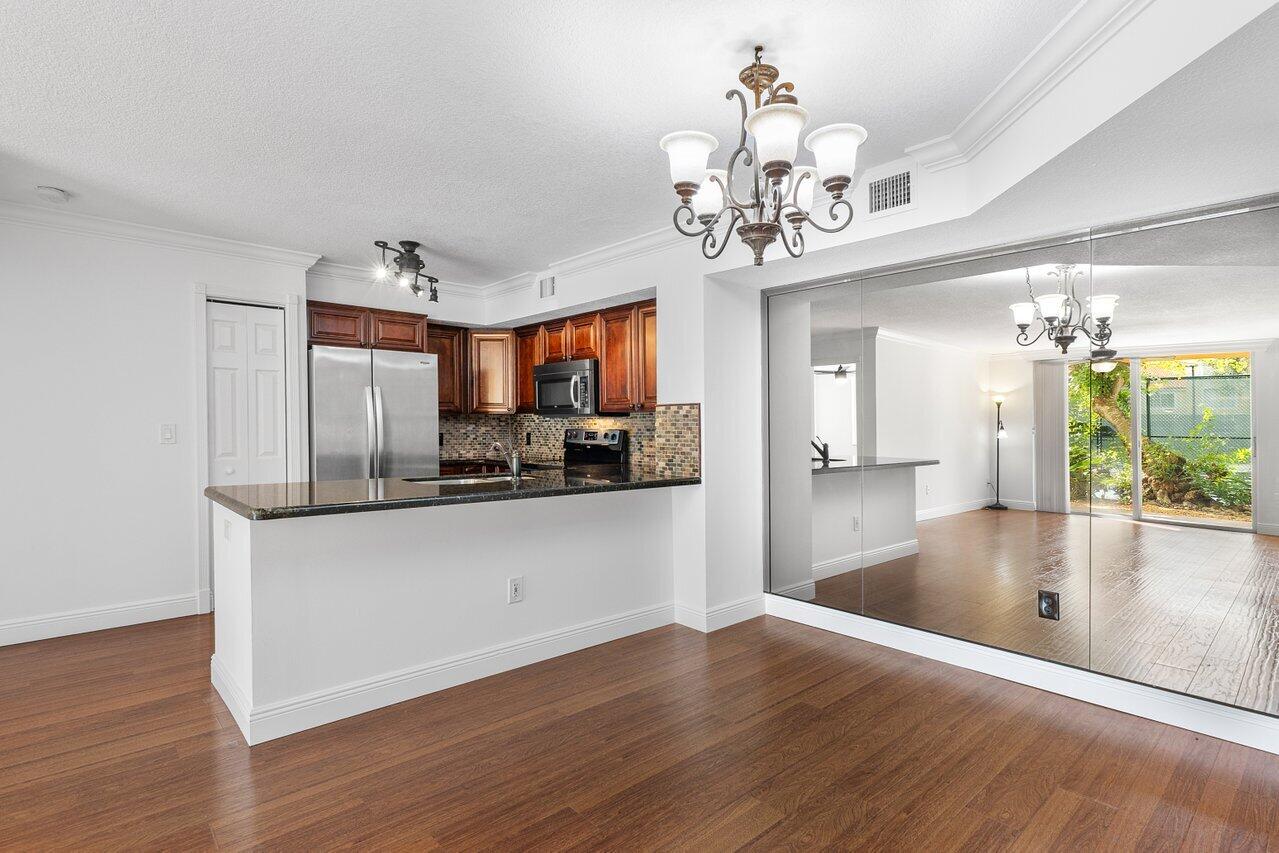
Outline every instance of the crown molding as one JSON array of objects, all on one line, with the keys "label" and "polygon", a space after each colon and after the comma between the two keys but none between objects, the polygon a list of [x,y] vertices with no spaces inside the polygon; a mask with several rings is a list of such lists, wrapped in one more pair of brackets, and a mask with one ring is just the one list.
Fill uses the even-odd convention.
[{"label": "crown molding", "polygon": [[515,293],[527,288],[531,289],[536,283],[540,273],[526,271],[480,287],[478,289],[483,298],[487,299]]},{"label": "crown molding", "polygon": [[554,262],[549,267],[549,273],[556,275],[571,275],[664,251],[680,245],[694,245],[688,239],[668,226]]},{"label": "crown molding", "polygon": [[1036,47],[951,133],[905,149],[923,167],[931,171],[940,171],[969,162],[1148,7],[1155,0],[1082,0]]},{"label": "crown molding", "polygon": [[[398,289],[397,285],[389,281],[376,281],[368,268],[342,264],[326,261],[318,261],[307,272],[308,278],[316,278],[355,284],[366,287],[385,287],[391,289]],[[485,298],[484,288],[478,285],[440,280],[437,286],[442,293],[454,298],[481,300]]]},{"label": "crown molding", "polygon": [[0,222],[47,229],[75,235],[99,237],[170,248],[174,248],[279,265],[305,270],[313,266],[321,255],[139,224],[15,202],[0,201]]}]

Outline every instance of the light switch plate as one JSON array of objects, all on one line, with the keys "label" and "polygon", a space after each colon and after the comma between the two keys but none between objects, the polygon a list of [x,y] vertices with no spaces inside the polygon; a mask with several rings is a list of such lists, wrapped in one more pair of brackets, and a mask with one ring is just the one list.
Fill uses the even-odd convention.
[{"label": "light switch plate", "polygon": [[177,424],[160,424],[160,435],[159,440],[160,444],[177,444],[177,439],[176,434]]}]

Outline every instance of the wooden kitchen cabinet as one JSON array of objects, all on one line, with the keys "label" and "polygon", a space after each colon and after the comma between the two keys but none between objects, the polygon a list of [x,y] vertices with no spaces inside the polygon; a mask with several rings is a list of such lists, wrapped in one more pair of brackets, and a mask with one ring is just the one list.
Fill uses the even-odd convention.
[{"label": "wooden kitchen cabinet", "polygon": [[358,347],[368,347],[369,309],[360,307],[313,301],[307,301],[309,342],[314,345]]},{"label": "wooden kitchen cabinet", "polygon": [[601,316],[595,313],[569,318],[566,327],[566,343],[569,360],[600,358],[602,330]]},{"label": "wooden kitchen cabinet", "polygon": [[599,372],[599,411],[604,412],[629,412],[635,410],[638,402],[638,372],[636,368],[636,330],[638,326],[637,312],[634,305],[605,310],[600,313],[603,343]]},{"label": "wooden kitchen cabinet", "polygon": [[602,351],[600,358],[600,412],[621,413],[655,409],[657,399],[656,366],[656,302],[635,304],[601,311]]},{"label": "wooden kitchen cabinet", "polygon": [[470,412],[483,414],[512,414],[516,407],[516,338],[514,330],[471,330],[468,335],[468,365],[470,392]]},{"label": "wooden kitchen cabinet", "polygon": [[461,413],[466,412],[467,396],[467,377],[465,369],[466,331],[463,327],[432,325],[426,330],[426,352],[437,355],[439,411]]},{"label": "wooden kitchen cabinet", "polygon": [[553,363],[568,360],[569,348],[567,344],[567,320],[560,319],[544,323],[541,327],[543,363]]},{"label": "wooden kitchen cabinet", "polygon": [[637,305],[637,322],[636,339],[639,350],[637,356],[637,365],[639,372],[639,409],[650,411],[655,410],[657,403],[657,311],[656,300]]},{"label": "wooden kitchen cabinet", "polygon": [[539,326],[516,329],[516,412],[534,412],[536,408],[536,399],[532,368],[543,363],[543,328]]},{"label": "wooden kitchen cabinet", "polygon": [[427,319],[425,315],[404,312],[370,309],[369,314],[369,344],[370,348],[418,352],[426,352]]},{"label": "wooden kitchen cabinet", "polygon": [[420,352],[425,352],[428,324],[427,315],[313,301],[307,301],[309,340],[310,345],[342,346]]}]

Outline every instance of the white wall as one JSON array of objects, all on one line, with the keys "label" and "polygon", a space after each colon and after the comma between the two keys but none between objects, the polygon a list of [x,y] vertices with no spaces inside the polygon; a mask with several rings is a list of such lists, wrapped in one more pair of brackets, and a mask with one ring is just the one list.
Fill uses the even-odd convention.
[{"label": "white wall", "polygon": [[991,501],[993,494],[988,487],[994,428],[994,408],[987,391],[989,364],[987,356],[954,347],[942,346],[901,336],[881,327],[875,336],[876,416],[877,455],[940,460],[940,465],[918,467],[916,479],[917,511],[921,519],[974,509]]},{"label": "white wall", "polygon": [[[196,612],[199,594],[196,525],[199,505],[196,450],[194,353],[196,284],[280,296],[303,293],[306,256],[10,206],[0,209],[0,314],[6,321],[0,340],[0,383],[6,403],[0,422],[0,446],[5,448],[0,496],[0,645]],[[177,424],[177,444],[159,445],[161,423]]]}]

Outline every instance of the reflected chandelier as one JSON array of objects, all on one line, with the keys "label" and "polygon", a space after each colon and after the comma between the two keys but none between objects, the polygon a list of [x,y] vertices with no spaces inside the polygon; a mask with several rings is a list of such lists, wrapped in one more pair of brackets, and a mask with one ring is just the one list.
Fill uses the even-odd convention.
[{"label": "reflected chandelier", "polygon": [[[732,230],[753,250],[755,266],[762,265],[765,248],[780,237],[789,256],[797,258],[804,252],[803,226],[807,224],[827,234],[841,231],[852,222],[853,208],[843,194],[852,184],[858,148],[868,136],[864,128],[855,124],[831,124],[815,130],[805,138],[805,146],[815,157],[816,167],[795,165],[800,132],[807,122],[808,112],[797,103],[792,82],[776,82],[781,74],[776,67],[762,62],[763,45],[756,45],[754,62],[739,73],[739,80],[754,96],[754,111],[749,111],[745,93],[731,88],[724,97],[740,101],[741,119],[739,142],[723,170],[706,168],[709,156],[719,145],[713,135],[697,131],[678,131],[661,138],[660,146],[669,156],[672,183],[681,201],[673,216],[675,228],[687,237],[702,237],[702,253],[710,260],[722,254]],[[830,227],[820,225],[810,216],[817,179],[831,195]],[[734,174],[738,165],[752,170],[748,178]],[[792,230],[783,237],[783,218]],[[720,222],[727,222],[722,234],[715,234]]]},{"label": "reflected chandelier", "polygon": [[[1094,360],[1112,364],[1116,353],[1108,347],[1112,332],[1111,323],[1119,296],[1109,294],[1088,297],[1089,313],[1085,311],[1075,292],[1076,282],[1085,275],[1083,271],[1076,271],[1073,264],[1059,264],[1047,274],[1058,279],[1058,286],[1055,292],[1034,296],[1029,267],[1025,269],[1026,284],[1031,301],[1009,305],[1019,332],[1015,340],[1022,346],[1030,346],[1046,335],[1065,355],[1080,334],[1084,335],[1095,347],[1091,355]],[[1039,332],[1032,338],[1028,332],[1033,324],[1037,326]]]}]

